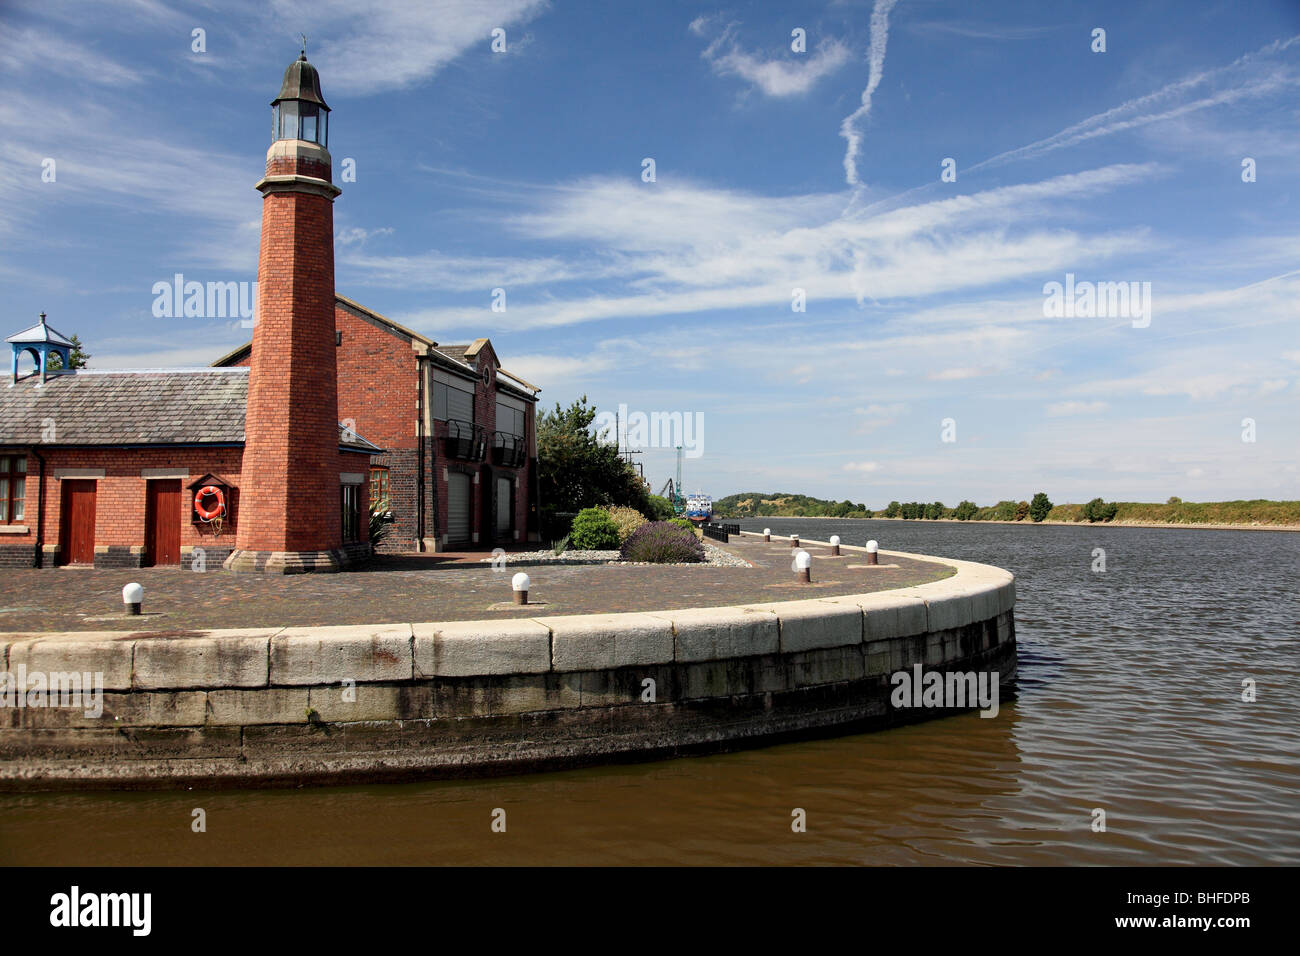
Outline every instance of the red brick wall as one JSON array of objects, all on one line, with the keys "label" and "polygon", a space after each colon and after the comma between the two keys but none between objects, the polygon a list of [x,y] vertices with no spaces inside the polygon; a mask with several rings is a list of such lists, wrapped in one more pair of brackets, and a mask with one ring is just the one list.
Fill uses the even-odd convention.
[{"label": "red brick wall", "polygon": [[[258,317],[254,331],[247,414],[242,514],[237,547],[253,551],[311,551],[336,549],[341,546],[341,520],[337,506],[302,510],[300,502],[338,500],[338,423],[332,201],[324,196],[297,192],[267,193],[264,199],[259,265]],[[287,174],[297,171],[293,161],[268,162],[268,172]],[[329,179],[329,170],[313,164],[303,174]]]},{"label": "red brick wall", "polygon": [[335,306],[335,327],[342,335],[342,345],[337,348],[338,420],[354,419],[356,433],[377,445],[390,450],[417,448],[418,368],[416,354],[408,340],[371,324],[341,303]]},{"label": "red brick wall", "polygon": [[[170,449],[49,449],[42,452],[46,462],[44,525],[44,545],[51,548],[59,544],[62,494],[62,481],[54,476],[57,469],[103,469],[105,474],[96,480],[95,547],[141,548],[145,546],[147,486],[149,479],[141,475],[142,469],[166,469],[183,473],[180,512],[175,516],[181,527],[181,547],[229,548],[234,543],[244,508],[244,476],[241,472],[242,448],[192,448]],[[210,524],[193,521],[193,494],[188,485],[209,472],[221,476],[235,488],[226,500],[229,510],[220,537],[214,535]],[[298,498],[293,504],[295,516],[318,510],[329,511],[338,522],[340,514],[339,473],[368,473],[369,454],[336,451],[331,466],[332,486],[320,509],[312,509],[309,502]],[[38,461],[30,454],[24,523],[30,530],[26,535],[0,535],[0,546],[34,545],[37,533],[40,478]],[[362,520],[361,540],[368,539],[368,525]]]},{"label": "red brick wall", "polygon": [[[143,468],[185,471],[189,477],[182,479],[181,513],[176,517],[181,523],[182,548],[214,544],[210,526],[197,527],[191,523],[192,495],[186,485],[209,472],[217,474],[237,486],[241,482],[241,448],[212,449],[194,448],[168,449],[82,449],[49,449],[41,452],[46,462],[44,529],[44,544],[50,548],[59,542],[63,482],[53,476],[57,469],[104,469],[105,477],[96,479],[96,546],[142,547],[145,542],[146,479],[140,475]],[[38,512],[39,464],[34,456],[29,456],[26,521],[32,532],[27,536],[5,535],[0,544],[35,543]],[[240,510],[237,495],[231,519],[223,522],[222,545],[232,542]]]}]

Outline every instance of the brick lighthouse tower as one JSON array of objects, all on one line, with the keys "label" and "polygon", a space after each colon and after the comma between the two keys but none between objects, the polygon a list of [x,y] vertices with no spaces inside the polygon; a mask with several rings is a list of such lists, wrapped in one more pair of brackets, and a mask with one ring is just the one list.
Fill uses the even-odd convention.
[{"label": "brick lighthouse tower", "polygon": [[258,275],[257,319],[253,336],[235,552],[224,563],[229,570],[286,573],[337,569],[349,563],[349,551],[344,549],[340,498],[340,431],[337,413],[337,378],[332,203],[341,190],[331,183],[331,158],[327,148],[328,107],[323,98],[318,74],[304,53],[288,67],[273,106],[273,141],[267,153],[265,175],[255,186],[264,196]]}]

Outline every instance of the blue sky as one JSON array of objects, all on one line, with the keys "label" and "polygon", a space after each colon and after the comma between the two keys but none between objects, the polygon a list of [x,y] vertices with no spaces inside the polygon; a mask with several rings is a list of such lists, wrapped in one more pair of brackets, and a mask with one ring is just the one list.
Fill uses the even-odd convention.
[{"label": "blue sky", "polygon": [[[444,343],[490,336],[507,368],[542,386],[547,404],[587,394],[599,408],[701,416],[700,455],[687,461],[687,488],[715,494],[774,489],[862,501],[1027,498],[1042,489],[1055,501],[1300,497],[1300,424],[1300,1],[1054,4],[991,2],[692,3],[396,2],[2,2],[0,17],[0,275],[7,335],[49,312],[51,325],[86,342],[96,367],[203,365],[248,338],[236,320],[154,317],[152,285],[179,273],[197,282],[255,280],[261,199],[254,189],[269,141],[270,101],[304,31],[331,108],[331,154],[357,164],[335,207],[337,290]],[[1150,315],[1045,316],[1044,285],[1074,281],[1150,283]],[[672,448],[649,448],[641,458],[656,489],[674,470]],[[506,289],[506,311],[492,312],[492,289]],[[491,51],[493,29],[505,30],[506,53]],[[792,311],[793,289],[805,290],[806,312]],[[940,181],[945,158],[955,161],[956,181]],[[193,52],[193,30],[204,29],[206,52]],[[791,50],[793,30],[805,31],[806,51]],[[655,182],[643,181],[643,159],[655,159]]]}]

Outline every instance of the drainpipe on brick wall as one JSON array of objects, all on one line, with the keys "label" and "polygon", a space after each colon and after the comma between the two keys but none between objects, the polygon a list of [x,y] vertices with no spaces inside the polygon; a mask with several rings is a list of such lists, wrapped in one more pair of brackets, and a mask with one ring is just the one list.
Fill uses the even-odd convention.
[{"label": "drainpipe on brick wall", "polygon": [[[430,470],[428,486],[429,490],[428,502],[430,514],[423,528],[424,532],[421,539],[421,548],[426,537],[431,537],[435,540],[434,550],[437,550],[437,543],[439,535],[438,524],[438,491],[436,457],[436,430],[431,423],[428,435],[424,435],[424,442],[428,447]],[[433,361],[434,345],[426,348],[426,355],[422,356],[431,381],[431,376],[434,365]],[[421,387],[425,401],[433,400],[426,387],[425,374],[421,373]],[[423,477],[426,451],[422,446],[420,452],[420,472]],[[424,413],[422,409],[420,419],[420,427],[423,431]],[[430,525],[433,533],[429,534]]]},{"label": "drainpipe on brick wall", "polygon": [[35,567],[41,568],[43,563],[44,525],[44,518],[46,499],[45,477],[46,473],[46,461],[36,448],[32,446],[31,451],[39,463],[39,491],[36,540],[35,538]]},{"label": "drainpipe on brick wall", "polygon": [[417,530],[416,552],[424,549],[425,512],[425,472],[424,467],[425,445],[424,426],[425,404],[425,366],[421,357],[417,357],[417,376],[418,380],[417,399]]}]

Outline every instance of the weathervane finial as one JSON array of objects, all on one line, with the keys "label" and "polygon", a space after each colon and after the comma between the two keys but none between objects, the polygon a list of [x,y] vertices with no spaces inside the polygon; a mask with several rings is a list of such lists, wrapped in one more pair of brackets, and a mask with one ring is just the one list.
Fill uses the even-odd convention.
[{"label": "weathervane finial", "polygon": [[301,40],[301,53],[304,59],[307,42],[309,38],[305,33],[300,33],[299,36]]}]

